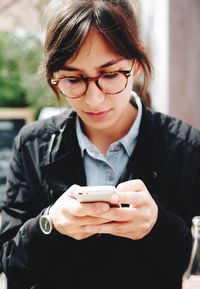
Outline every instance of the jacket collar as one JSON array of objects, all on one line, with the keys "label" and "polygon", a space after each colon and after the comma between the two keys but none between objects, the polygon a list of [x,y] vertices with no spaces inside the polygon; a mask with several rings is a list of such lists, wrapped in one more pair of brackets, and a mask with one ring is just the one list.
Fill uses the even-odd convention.
[{"label": "jacket collar", "polygon": [[46,181],[50,189],[54,191],[54,199],[55,199],[66,190],[73,184],[86,185],[86,178],[84,173],[83,162],[81,156],[81,154],[76,135],[75,124],[76,115],[74,111],[66,116],[64,123],[60,118],[54,123],[56,124],[54,128],[51,132],[53,132],[51,140],[49,143],[48,153],[45,163],[40,166],[43,177]]},{"label": "jacket collar", "polygon": [[162,146],[159,130],[157,126],[155,121],[154,112],[150,109],[144,107],[143,104],[143,110],[142,117],[137,143],[134,151],[131,157],[126,171],[123,177],[125,180],[134,179],[140,179],[144,182],[148,189],[154,196],[157,200],[159,194],[158,189],[159,177],[159,173],[163,158],[161,151],[161,144]]},{"label": "jacket collar", "polygon": [[[54,129],[50,130],[56,135],[49,153],[48,160],[41,168],[42,173],[49,186],[59,194],[65,191],[70,186],[73,184],[86,185],[86,179],[81,153],[76,134],[75,124],[76,122],[76,112],[71,112],[66,119],[66,114],[63,115],[61,119],[56,120]],[[158,170],[160,166],[161,157],[159,152],[161,145],[157,127],[155,125],[151,110],[147,109],[143,104],[142,110],[143,110],[141,123],[137,143],[126,170],[120,180],[121,181],[140,178],[144,181],[147,186],[154,190],[154,188],[151,188],[158,178]]]}]

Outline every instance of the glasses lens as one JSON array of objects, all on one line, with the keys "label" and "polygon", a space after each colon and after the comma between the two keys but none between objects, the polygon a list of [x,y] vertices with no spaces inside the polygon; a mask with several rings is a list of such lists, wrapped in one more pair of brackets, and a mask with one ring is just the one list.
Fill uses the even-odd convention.
[{"label": "glasses lens", "polygon": [[98,84],[101,89],[103,92],[113,94],[121,92],[126,86],[127,84],[127,79],[125,75],[119,72],[114,72],[112,73],[108,73],[102,74],[100,78],[99,79]]},{"label": "glasses lens", "polygon": [[58,84],[58,88],[62,94],[70,98],[74,98],[79,97],[83,95],[86,89],[86,85],[84,81],[81,78],[77,77],[67,77],[69,78],[64,78],[59,80]]}]

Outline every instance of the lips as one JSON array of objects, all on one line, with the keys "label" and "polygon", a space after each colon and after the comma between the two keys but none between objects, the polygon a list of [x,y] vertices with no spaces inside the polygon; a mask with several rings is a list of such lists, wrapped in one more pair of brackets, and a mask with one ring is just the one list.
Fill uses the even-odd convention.
[{"label": "lips", "polygon": [[88,117],[94,120],[101,120],[106,118],[109,113],[110,113],[111,109],[110,110],[97,112],[85,112]]}]

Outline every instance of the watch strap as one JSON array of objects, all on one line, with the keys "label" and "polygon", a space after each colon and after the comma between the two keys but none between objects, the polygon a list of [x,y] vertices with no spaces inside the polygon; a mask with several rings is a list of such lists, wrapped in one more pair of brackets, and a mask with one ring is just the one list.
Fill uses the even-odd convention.
[{"label": "watch strap", "polygon": [[53,224],[50,216],[49,215],[49,211],[52,205],[51,205],[46,209],[45,209],[43,213],[40,217],[39,221],[39,225],[42,232],[47,235],[51,233],[53,229]]}]

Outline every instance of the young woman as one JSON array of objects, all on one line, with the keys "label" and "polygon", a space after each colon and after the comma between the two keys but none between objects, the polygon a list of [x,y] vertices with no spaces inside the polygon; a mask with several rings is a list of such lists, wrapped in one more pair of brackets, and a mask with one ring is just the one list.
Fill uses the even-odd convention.
[{"label": "young woman", "polygon": [[[10,168],[7,191],[2,213],[1,244],[1,260],[4,272],[13,288],[61,289],[120,288],[145,289],[180,289],[182,275],[187,265],[192,241],[190,230],[192,216],[200,215],[200,133],[178,120],[146,108],[142,100],[132,89],[137,76],[144,75],[141,96],[144,92],[151,74],[151,65],[139,37],[134,12],[129,2],[125,0],[65,0],[52,2],[48,8],[45,47],[45,70],[47,81],[55,92],[58,98],[63,97],[70,103],[72,110],[42,121],[24,127],[16,138]],[[117,189],[107,202],[98,201],[82,203],[75,197],[80,186],[99,186],[112,185]]]}]

